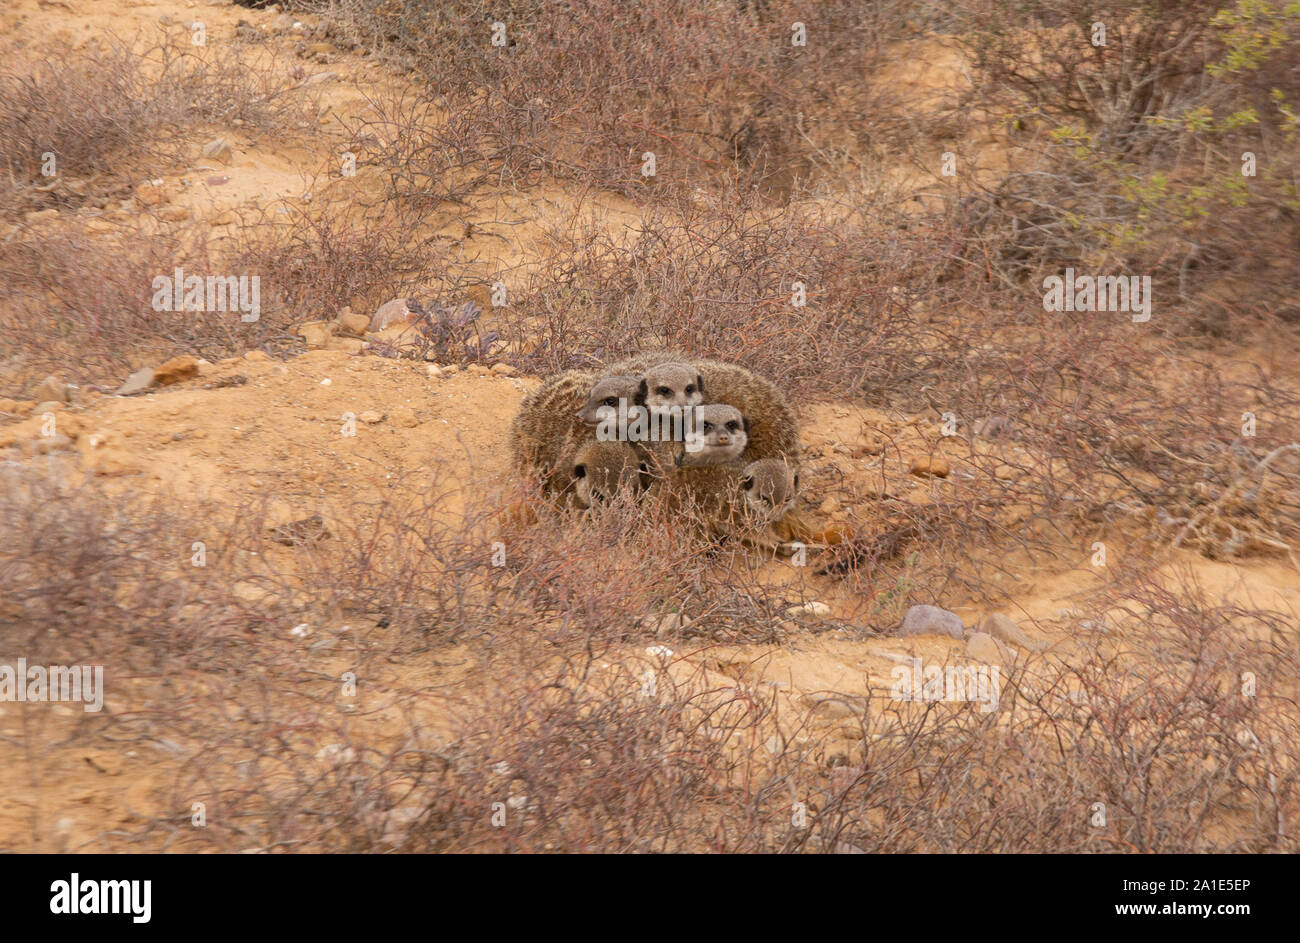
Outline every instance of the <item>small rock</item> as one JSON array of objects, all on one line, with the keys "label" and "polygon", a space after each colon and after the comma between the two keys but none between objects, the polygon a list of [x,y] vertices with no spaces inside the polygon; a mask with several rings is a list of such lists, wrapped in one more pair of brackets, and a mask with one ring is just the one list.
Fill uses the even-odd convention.
[{"label": "small rock", "polygon": [[412,428],[419,425],[419,420],[415,412],[408,407],[396,407],[390,411],[389,418],[390,422],[398,427],[407,428]]},{"label": "small rock", "polygon": [[302,337],[309,348],[317,349],[326,347],[334,335],[335,325],[329,322],[320,321],[304,322],[297,330],[297,334]]},{"label": "small rock", "polygon": [[230,164],[234,156],[230,145],[224,138],[215,138],[203,146],[201,153],[202,158],[215,160],[224,164]]},{"label": "small rock", "polygon": [[819,511],[825,514],[832,515],[836,513],[840,510],[840,502],[833,496],[827,496],[819,506]]},{"label": "small rock", "polygon": [[993,613],[986,617],[980,625],[980,632],[990,635],[994,638],[1027,650],[1032,650],[1036,648],[1026,635],[1012,619],[1000,613]]},{"label": "small rock", "polygon": [[518,371],[512,365],[504,363],[497,363],[491,369],[491,374],[495,376],[503,376],[512,377],[517,375]]},{"label": "small rock", "polygon": [[963,638],[963,626],[960,617],[953,613],[935,606],[925,605],[913,605],[906,613],[898,631],[899,636],[912,636],[930,634],[942,634],[958,639]]},{"label": "small rock", "polygon": [[308,47],[308,52],[314,55],[329,55],[336,51],[332,44],[325,42],[310,43]]},{"label": "small rock", "polygon": [[974,632],[967,641],[966,653],[973,660],[987,664],[997,664],[1004,660],[996,641],[992,636],[983,632]]},{"label": "small rock", "polygon": [[681,628],[690,624],[690,620],[684,618],[679,612],[672,612],[660,617],[649,615],[642,619],[641,626],[645,631],[653,633],[656,638],[675,633]]},{"label": "small rock", "polygon": [[125,396],[138,394],[152,387],[154,383],[154,372],[152,368],[145,368],[130,375],[125,383],[116,391],[116,395]]},{"label": "small rock", "polygon": [[196,357],[189,355],[182,355],[170,359],[154,370],[154,381],[160,385],[167,386],[197,376],[199,372],[199,363]]},{"label": "small rock", "polygon": [[359,414],[358,417],[361,421],[370,424],[376,424],[381,422],[385,419],[385,414],[372,410],[367,410]]},{"label": "small rock", "polygon": [[938,456],[919,456],[912,459],[909,470],[910,474],[920,477],[934,477],[945,478],[949,475],[950,469],[947,461]]},{"label": "small rock", "polygon": [[832,612],[831,607],[824,603],[817,601],[811,601],[802,605],[790,607],[785,611],[785,615],[790,616],[794,616],[805,615],[817,618],[824,618],[830,616]]},{"label": "small rock", "polygon": [[466,369],[472,374],[480,376],[485,376],[489,375],[489,371],[487,367],[481,364],[472,364]]},{"label": "small rock", "polygon": [[24,214],[24,221],[30,224],[59,217],[59,212],[56,208],[43,209],[45,210],[32,211]]},{"label": "small rock", "polygon": [[56,401],[64,404],[70,400],[69,387],[60,381],[54,375],[46,377],[36,388],[33,394],[33,398],[39,401]]},{"label": "small rock", "polygon": [[270,528],[271,537],[275,542],[288,546],[294,546],[318,542],[331,536],[324,519],[319,515],[313,515],[306,518]]},{"label": "small rock", "polygon": [[163,207],[156,212],[156,217],[164,221],[179,222],[189,219],[192,213],[188,207],[173,204]]},{"label": "small rock", "polygon": [[436,379],[440,379],[443,375],[443,369],[435,364],[428,364],[426,367],[426,374],[429,378]]},{"label": "small rock", "polygon": [[340,332],[359,337],[364,335],[370,327],[371,319],[367,315],[353,313],[350,308],[344,308],[336,318],[336,323]]},{"label": "small rock", "polygon": [[391,300],[380,305],[370,322],[369,329],[373,332],[384,330],[391,325],[409,323],[411,319],[411,312],[404,298]]}]

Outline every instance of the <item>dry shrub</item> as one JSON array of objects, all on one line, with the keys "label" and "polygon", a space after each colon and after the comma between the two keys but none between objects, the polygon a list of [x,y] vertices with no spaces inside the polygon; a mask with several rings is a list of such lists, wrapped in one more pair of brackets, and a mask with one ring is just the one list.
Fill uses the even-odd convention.
[{"label": "dry shrub", "polygon": [[[237,119],[247,128],[278,131],[314,116],[313,102],[292,91],[266,55],[238,45],[192,46],[186,33],[142,50],[116,37],[89,43],[72,58],[66,49],[51,45],[20,51],[0,75],[0,155],[4,156],[7,181],[0,190],[0,208],[9,213],[54,206],[78,206],[91,201],[101,206],[126,175],[139,172],[140,164],[151,165],[148,178],[168,169],[195,150],[194,131],[205,126],[224,126]],[[47,153],[54,155],[56,178],[53,188],[43,174]]]}]

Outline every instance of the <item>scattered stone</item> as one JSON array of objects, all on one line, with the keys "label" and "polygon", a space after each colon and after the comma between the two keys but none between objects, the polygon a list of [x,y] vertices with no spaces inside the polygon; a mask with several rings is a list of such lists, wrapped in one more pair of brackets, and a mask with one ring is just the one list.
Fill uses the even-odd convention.
[{"label": "scattered stone", "polygon": [[828,495],[819,506],[819,512],[830,515],[837,513],[840,509],[840,502],[833,496]]},{"label": "scattered stone", "polygon": [[811,601],[802,605],[790,607],[785,611],[785,615],[792,617],[802,615],[811,616],[817,618],[824,618],[830,616],[832,612],[831,607],[826,604],[819,601]]},{"label": "scattered stone", "polygon": [[224,164],[231,164],[233,157],[233,152],[230,144],[224,138],[215,138],[203,146],[201,153],[202,158],[215,160]]},{"label": "scattered stone", "polygon": [[272,538],[275,542],[288,546],[293,546],[316,542],[330,537],[331,535],[322,517],[318,514],[299,520],[270,528]]},{"label": "scattered stone", "polygon": [[191,210],[187,207],[175,204],[162,207],[156,213],[157,218],[164,221],[175,222],[179,222],[187,220],[191,217]]},{"label": "scattered stone", "polygon": [[836,718],[853,719],[863,716],[866,712],[864,706],[853,702],[861,699],[849,695],[837,694],[828,695],[822,694],[811,694],[802,696],[801,701],[810,708],[810,713],[819,713],[825,716]]},{"label": "scattered stone", "polygon": [[68,385],[62,382],[52,375],[46,377],[35,389],[33,396],[37,401],[47,401],[51,400],[64,403],[68,402],[70,398]]},{"label": "scattered stone", "polygon": [[406,302],[406,299],[393,299],[380,305],[370,322],[369,329],[376,332],[383,330],[391,325],[410,323],[412,313]]},{"label": "scattered stone", "polygon": [[964,632],[961,618],[954,613],[929,605],[913,605],[906,613],[900,626],[898,634],[902,636],[912,636],[930,634],[946,635],[958,639],[963,638]]},{"label": "scattered stone", "polygon": [[672,612],[660,617],[648,615],[641,620],[641,628],[658,638],[674,634],[682,628],[690,625],[690,620],[684,617],[678,612]]},{"label": "scattered stone", "polygon": [[358,418],[363,422],[370,424],[376,424],[382,422],[386,416],[383,413],[372,410],[367,410],[359,414]]},{"label": "scattered stone", "polygon": [[366,315],[353,313],[350,307],[345,307],[339,314],[336,319],[338,330],[342,333],[360,337],[364,335],[368,330],[372,319]]},{"label": "scattered stone", "polygon": [[145,368],[130,375],[125,383],[116,391],[116,395],[123,396],[136,395],[152,387],[154,383],[154,372],[152,368]]},{"label": "scattered stone", "polygon": [[400,406],[392,409],[389,415],[390,422],[396,426],[404,428],[412,428],[419,425],[419,420],[414,410],[404,406]]},{"label": "scattered stone", "polygon": [[490,372],[494,376],[505,376],[510,377],[517,376],[518,372],[512,365],[504,363],[497,363],[492,367]]},{"label": "scattered stone", "polygon": [[25,222],[30,224],[56,218],[60,215],[58,209],[52,208],[47,209],[27,212],[24,216]]},{"label": "scattered stone", "polygon": [[481,364],[472,364],[466,369],[472,374],[480,376],[485,376],[489,375],[489,371],[487,367]]},{"label": "scattered stone", "polygon": [[170,359],[154,370],[154,379],[157,384],[167,386],[197,376],[199,372],[199,366],[198,359],[191,355],[182,355]]},{"label": "scattered stone", "polygon": [[1034,650],[1036,647],[1014,621],[1001,613],[993,613],[986,617],[980,625],[980,632],[990,635],[994,638],[1027,650]]},{"label": "scattered stone", "polygon": [[332,322],[316,321],[302,323],[297,330],[297,334],[302,337],[309,348],[317,349],[326,347],[334,336],[335,326]]},{"label": "scattered stone", "polygon": [[909,470],[910,474],[920,477],[933,477],[946,478],[949,474],[950,468],[946,460],[938,456],[919,456],[912,459]]},{"label": "scattered stone", "polygon": [[1002,653],[995,639],[990,635],[983,632],[974,632],[967,641],[966,653],[973,660],[987,664],[996,664],[1004,660]]},{"label": "scattered stone", "polygon": [[429,378],[436,379],[440,379],[443,375],[444,372],[442,368],[435,364],[428,364],[426,367],[426,374]]}]

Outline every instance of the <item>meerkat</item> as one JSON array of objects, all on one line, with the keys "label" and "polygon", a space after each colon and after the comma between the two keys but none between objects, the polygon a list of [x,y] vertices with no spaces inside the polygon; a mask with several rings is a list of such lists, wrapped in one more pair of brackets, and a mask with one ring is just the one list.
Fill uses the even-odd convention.
[{"label": "meerkat", "polygon": [[671,361],[648,366],[641,379],[635,402],[652,410],[661,411],[672,407],[685,408],[697,406],[704,402],[704,382],[700,373],[692,366],[677,361]]},{"label": "meerkat", "polygon": [[641,487],[642,466],[640,453],[627,442],[602,442],[593,440],[582,446],[573,458],[570,474],[573,484],[574,504],[585,509],[612,501],[619,493],[638,494]]},{"label": "meerkat", "polygon": [[536,471],[540,476],[544,487],[554,493],[564,493],[572,483],[568,460],[592,435],[587,425],[578,415],[588,402],[592,388],[599,378],[596,374],[573,370],[554,375],[525,397],[511,427],[511,452],[513,465],[521,472]]},{"label": "meerkat", "polygon": [[749,421],[736,407],[724,404],[709,404],[693,408],[695,431],[685,439],[682,450],[677,454],[676,462],[679,466],[692,467],[707,465],[731,464],[739,460],[748,442]]},{"label": "meerkat", "polygon": [[591,387],[586,402],[578,412],[578,417],[586,426],[593,427],[598,426],[602,420],[601,409],[617,410],[621,401],[628,407],[635,404],[641,383],[640,377],[627,375],[604,376]]},{"label": "meerkat", "polygon": [[607,370],[611,374],[645,376],[646,372],[659,365],[683,363],[697,371],[704,403],[721,403],[735,406],[750,422],[743,459],[749,461],[769,458],[795,460],[800,449],[796,418],[785,395],[771,382],[740,366],[717,361],[694,359],[673,351],[659,351],[635,356],[610,365]]},{"label": "meerkat", "polygon": [[792,506],[798,490],[798,472],[787,463],[776,459],[764,459],[749,463],[743,470],[740,482],[749,514],[755,519],[770,523],[781,519]]}]

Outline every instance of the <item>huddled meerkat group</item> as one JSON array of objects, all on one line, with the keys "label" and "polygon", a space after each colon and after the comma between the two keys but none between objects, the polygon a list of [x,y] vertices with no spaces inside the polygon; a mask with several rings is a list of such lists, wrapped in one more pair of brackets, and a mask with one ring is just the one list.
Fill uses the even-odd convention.
[{"label": "huddled meerkat group", "polygon": [[535,476],[546,494],[563,504],[585,509],[613,500],[619,495],[655,497],[681,508],[688,504],[701,513],[713,533],[766,531],[777,540],[802,537],[799,528],[790,526],[798,485],[799,440],[795,416],[784,394],[769,381],[739,366],[667,351],[637,355],[597,371],[566,371],[550,378],[525,398],[513,424],[511,440],[513,464],[525,475]]}]

